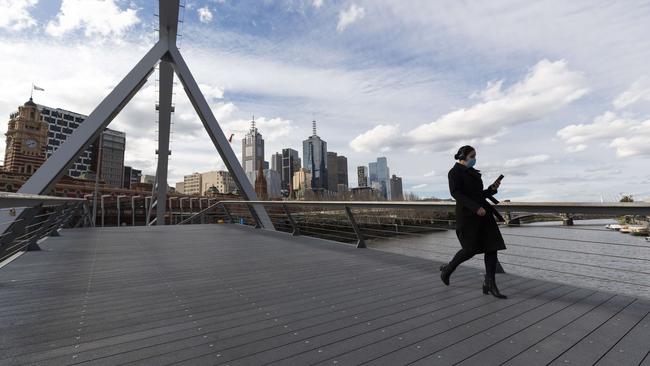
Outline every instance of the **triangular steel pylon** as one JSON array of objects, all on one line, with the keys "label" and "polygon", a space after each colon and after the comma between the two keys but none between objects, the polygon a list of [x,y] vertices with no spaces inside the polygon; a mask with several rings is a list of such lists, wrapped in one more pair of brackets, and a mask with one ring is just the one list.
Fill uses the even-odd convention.
[{"label": "triangular steel pylon", "polygon": [[[166,193],[173,79],[174,72],[181,82],[189,99],[241,193],[246,200],[257,201],[257,196],[243,169],[183,58],[176,45],[176,38],[179,10],[179,0],[159,0],[160,22],[159,40],[96,108],[74,132],[55,152],[25,183],[18,191],[20,193],[47,194],[61,177],[87,147],[91,144],[141,88],[155,69],[156,63],[160,63],[158,162],[157,177],[158,189],[156,215],[158,225],[164,224]],[[266,229],[275,230],[265,208],[260,204],[253,204],[251,213],[257,216],[260,225]]]}]

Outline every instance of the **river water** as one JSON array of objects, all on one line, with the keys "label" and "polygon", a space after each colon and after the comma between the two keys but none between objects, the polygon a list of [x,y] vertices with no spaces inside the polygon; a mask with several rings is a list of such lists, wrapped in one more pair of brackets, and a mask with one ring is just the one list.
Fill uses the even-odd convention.
[{"label": "river water", "polygon": [[[506,272],[532,278],[540,279],[650,299],[650,243],[641,237],[608,230],[603,225],[616,222],[612,220],[576,220],[574,226],[562,226],[560,222],[548,222],[523,225],[519,227],[500,227],[508,250],[499,251],[499,259]],[[367,242],[369,247],[381,250],[430,259],[440,262],[448,262],[460,247],[455,231],[451,230],[413,237],[406,237],[376,240]],[[462,265],[484,268],[482,255],[478,255]]]}]

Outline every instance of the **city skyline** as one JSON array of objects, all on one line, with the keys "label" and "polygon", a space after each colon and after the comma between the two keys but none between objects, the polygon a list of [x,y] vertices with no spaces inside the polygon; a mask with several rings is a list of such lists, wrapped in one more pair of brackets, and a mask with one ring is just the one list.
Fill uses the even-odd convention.
[{"label": "city skyline", "polygon": [[[61,146],[85,120],[87,116],[61,108],[49,107],[37,104],[31,98],[23,105],[17,107],[17,111],[10,114],[9,126],[6,134],[10,165],[1,167],[8,171],[31,174]],[[132,183],[140,180],[144,183],[148,178],[153,182],[154,177],[124,164],[125,159],[126,133],[106,128],[93,144],[88,147],[70,167],[66,174],[72,178],[93,180],[98,158],[101,158],[101,180],[108,185],[118,188],[130,188]],[[263,136],[256,127],[254,116],[250,128],[242,140],[242,155],[240,162],[249,180],[256,185],[259,178],[260,169],[266,180],[268,191],[264,196],[268,198],[295,197],[288,185],[294,178],[292,172],[299,171],[301,159],[298,151],[291,148],[283,148],[281,153],[272,153],[270,166],[265,157]],[[313,179],[309,188],[344,193],[349,189],[347,157],[327,150],[327,143],[318,136],[316,128],[317,124],[315,119],[312,123],[312,135],[303,141],[303,154],[311,155],[317,152],[321,177],[317,185]],[[231,193],[234,189],[234,183],[226,183],[224,174],[231,180],[230,173],[222,169],[202,173],[194,172],[167,187],[175,186],[177,191],[184,194],[204,194],[210,187],[221,193]],[[372,187],[385,199],[391,199],[386,183],[388,169],[385,156],[376,159],[382,162],[382,180]],[[304,163],[313,168],[314,162]],[[98,147],[101,140],[101,153]]]},{"label": "city skyline", "polygon": [[[226,134],[246,129],[252,111],[259,116],[258,123],[266,132],[266,151],[277,151],[286,146],[298,147],[312,119],[317,118],[330,148],[348,157],[348,177],[354,177],[356,167],[382,155],[390,156],[392,169],[405,180],[404,190],[423,196],[449,197],[445,180],[456,148],[467,141],[478,149],[478,167],[489,181],[502,172],[506,176],[499,195],[514,200],[596,201],[617,199],[620,194],[632,194],[641,200],[650,196],[650,175],[637,167],[648,163],[649,76],[643,61],[648,57],[647,20],[649,10],[632,1],[609,6],[607,18],[597,3],[554,3],[542,10],[528,3],[511,4],[489,14],[508,32],[497,34],[480,15],[498,4],[470,6],[416,1],[419,12],[387,0],[353,2],[362,12],[348,18],[351,3],[327,1],[316,7],[312,2],[267,2],[263,4],[198,1],[187,9],[185,23],[188,34],[187,60],[204,84],[200,85]],[[35,101],[87,114],[126,71],[151,39],[143,35],[151,30],[152,4],[137,0],[130,3],[85,1],[89,16],[81,22],[78,12],[61,12],[61,5],[75,6],[74,2],[30,2],[0,23],[5,67],[0,72],[0,113],[7,115],[27,99],[32,82],[47,90],[34,93]],[[176,97],[169,182],[180,180],[189,162],[197,162],[196,171],[224,169],[185,97],[180,93]],[[152,79],[108,128],[125,131],[133,143],[128,143],[125,164],[153,173],[155,128],[144,122],[154,121],[154,84]],[[533,24],[524,24],[516,14],[526,14]],[[48,54],[47,64],[32,54]],[[238,157],[240,147],[232,145]]]}]

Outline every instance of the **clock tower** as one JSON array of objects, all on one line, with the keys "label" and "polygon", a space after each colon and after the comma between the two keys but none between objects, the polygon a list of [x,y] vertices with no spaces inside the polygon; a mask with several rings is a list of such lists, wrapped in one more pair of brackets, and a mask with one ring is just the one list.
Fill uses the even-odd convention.
[{"label": "clock tower", "polygon": [[37,106],[31,98],[22,106],[20,106],[17,112],[11,114],[6,135],[6,140],[5,163],[4,170],[8,172],[32,174],[44,163],[47,144],[48,132],[48,123],[42,120],[40,112]]}]

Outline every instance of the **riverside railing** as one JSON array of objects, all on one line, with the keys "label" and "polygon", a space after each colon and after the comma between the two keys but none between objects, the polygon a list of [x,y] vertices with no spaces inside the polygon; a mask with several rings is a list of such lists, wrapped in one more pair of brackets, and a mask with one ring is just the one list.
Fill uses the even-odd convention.
[{"label": "riverside railing", "polygon": [[[277,230],[290,232],[295,235],[303,234],[344,239],[339,241],[356,241],[358,247],[364,247],[366,239],[422,233],[429,230],[448,229],[453,227],[455,223],[452,213],[455,209],[455,202],[451,201],[276,201],[241,201],[225,200],[219,201],[184,219],[172,221],[182,224],[225,222],[259,226],[255,217],[251,214],[250,206],[254,204],[263,205],[267,210]],[[506,218],[506,224],[519,225],[520,218],[536,214],[551,214],[561,218],[566,225],[571,225],[573,218],[579,215],[600,215],[609,217],[627,215],[650,216],[650,203],[644,202],[618,203],[566,202],[502,202],[495,206]],[[390,229],[373,226],[388,226]]]},{"label": "riverside railing", "polygon": [[91,222],[90,214],[86,200],[79,198],[71,198],[22,194],[5,192],[0,192],[0,262],[21,251],[39,250],[38,241],[43,238],[50,236],[57,236],[60,228],[75,226],[89,226]]},{"label": "riverside railing", "polygon": [[[650,297],[650,246],[641,238],[634,238],[605,229],[604,225],[572,226],[574,218],[612,218],[620,216],[633,215],[648,218],[650,214],[650,202],[618,203],[543,202],[502,202],[495,206],[514,225],[501,229],[509,250],[500,253],[499,263],[516,273],[606,289],[621,293]],[[291,201],[219,201],[182,221],[178,224],[235,223],[256,226],[256,221],[250,212],[249,206],[254,203],[265,207],[276,229],[291,234],[317,237],[355,245],[359,248],[370,247],[447,261],[459,248],[455,232],[455,201],[425,202]],[[519,219],[532,214],[544,214],[546,218],[564,223],[529,229],[529,225],[520,225]],[[482,256],[477,256],[469,265],[482,266]],[[555,230],[551,236],[548,230]]]}]

